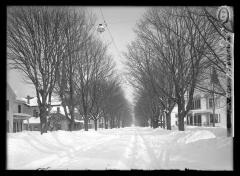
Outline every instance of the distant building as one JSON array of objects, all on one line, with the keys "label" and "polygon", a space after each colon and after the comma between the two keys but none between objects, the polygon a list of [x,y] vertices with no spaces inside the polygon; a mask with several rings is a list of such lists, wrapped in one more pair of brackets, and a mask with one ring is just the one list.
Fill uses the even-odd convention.
[{"label": "distant building", "polygon": [[27,119],[32,116],[30,115],[29,114],[29,110],[28,105],[25,104],[25,102],[20,100],[16,99],[16,95],[8,83],[7,84],[7,101],[6,99],[7,107],[7,132],[17,132],[22,131],[24,127],[23,122],[23,120]]},{"label": "distant building", "polygon": [[[60,100],[59,101],[56,97],[51,99],[51,106],[50,115],[49,113],[48,121],[54,122],[53,124],[56,125],[50,129],[53,130],[69,130],[70,120],[65,116],[65,112]],[[31,114],[32,112],[32,117],[28,120],[24,120],[24,130],[36,131],[40,131],[40,124],[39,109],[37,101],[37,97],[35,97],[30,100],[28,100],[25,98],[22,99],[28,104]],[[79,120],[76,120],[80,118],[80,116],[76,109],[75,109],[75,122],[74,126],[75,130],[79,130],[83,128],[83,121]],[[69,115],[68,107],[67,109],[66,108],[67,112]]]}]

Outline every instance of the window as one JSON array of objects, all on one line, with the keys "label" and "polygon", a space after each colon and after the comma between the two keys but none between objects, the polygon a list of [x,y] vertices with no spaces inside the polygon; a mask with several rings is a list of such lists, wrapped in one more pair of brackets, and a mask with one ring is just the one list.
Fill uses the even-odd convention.
[{"label": "window", "polygon": [[34,117],[38,117],[39,116],[38,111],[37,112],[35,108],[33,111],[33,115]]},{"label": "window", "polygon": [[18,113],[21,113],[21,105],[18,105]]},{"label": "window", "polygon": [[[209,98],[208,101],[208,108],[213,108],[214,103],[213,102],[213,98]],[[220,107],[220,103],[219,99],[214,98],[216,99],[214,99],[215,103],[215,107]]]},{"label": "window", "polygon": [[207,107],[212,108],[213,108],[213,98],[209,98],[208,104],[209,106]]},{"label": "window", "polygon": [[195,99],[193,100],[192,109],[201,109],[201,99],[199,98],[197,99]]},{"label": "window", "polygon": [[34,108],[33,113],[33,117],[36,117],[36,110]]},{"label": "window", "polygon": [[9,100],[7,100],[7,111],[9,111]]}]

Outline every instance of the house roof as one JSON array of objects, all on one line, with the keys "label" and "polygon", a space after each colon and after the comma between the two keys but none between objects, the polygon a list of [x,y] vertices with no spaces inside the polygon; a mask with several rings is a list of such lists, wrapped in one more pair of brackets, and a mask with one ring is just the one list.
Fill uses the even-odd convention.
[{"label": "house roof", "polygon": [[196,110],[191,110],[190,109],[189,114],[194,113],[212,113],[212,110],[208,109],[194,109]]},{"label": "house roof", "polygon": [[12,93],[16,96],[15,92],[14,91],[8,82],[7,83],[7,89],[8,89],[12,92],[14,92]]},{"label": "house roof", "polygon": [[76,120],[75,118],[75,122],[84,123],[84,120]]},{"label": "house roof", "polygon": [[[36,124],[40,124],[40,117],[30,117],[28,120],[29,120],[29,124]],[[84,121],[82,120],[76,120],[75,118],[75,122],[80,123],[84,123]],[[23,122],[24,124],[28,124],[28,123],[27,119],[23,120]]]},{"label": "house roof", "polygon": [[14,119],[26,119],[32,117],[28,114],[22,113],[14,113],[13,115]]},{"label": "house roof", "polygon": [[[40,124],[40,117],[30,117],[29,120],[29,124]],[[28,121],[26,120],[23,121],[24,124],[28,124]]]}]

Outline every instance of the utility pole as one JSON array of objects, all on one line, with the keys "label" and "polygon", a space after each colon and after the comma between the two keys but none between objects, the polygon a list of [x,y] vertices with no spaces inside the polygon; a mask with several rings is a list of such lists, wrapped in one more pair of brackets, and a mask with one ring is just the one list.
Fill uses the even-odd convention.
[{"label": "utility pole", "polygon": [[[212,107],[213,111],[213,127],[215,127],[215,101],[214,88],[214,81],[212,81],[212,96],[213,100],[212,105],[213,103]],[[213,72],[214,72],[212,67],[212,75],[212,77],[214,73]],[[214,76],[215,76],[215,75],[214,74]]]},{"label": "utility pole", "polygon": [[[235,35],[234,34],[233,31],[234,31],[233,27],[232,8],[230,8],[226,6],[221,6],[218,11],[218,12],[217,16],[219,21],[221,21],[222,29],[221,27],[221,32],[224,36],[225,42],[227,46],[226,47],[227,52],[226,65],[226,69],[227,89],[227,101],[226,99],[227,107],[227,135],[228,137],[232,137],[232,88],[234,92],[234,87],[232,87],[232,82],[233,82],[231,77],[232,75],[232,68],[233,70],[232,62],[235,61],[231,59],[233,54],[232,51],[233,40],[231,34]],[[228,28],[224,25],[228,23],[229,21],[230,25],[230,28]]]}]

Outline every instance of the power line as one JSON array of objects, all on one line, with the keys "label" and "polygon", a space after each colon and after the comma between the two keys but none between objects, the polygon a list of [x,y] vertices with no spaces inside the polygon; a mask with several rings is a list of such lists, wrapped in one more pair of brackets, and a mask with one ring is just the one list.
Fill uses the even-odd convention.
[{"label": "power line", "polygon": [[116,50],[119,56],[119,57],[123,59],[121,55],[120,56],[120,52],[118,48],[112,35],[105,20],[104,16],[102,12],[101,7],[100,10],[103,20],[108,31],[113,43]]}]

